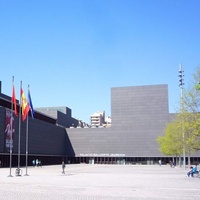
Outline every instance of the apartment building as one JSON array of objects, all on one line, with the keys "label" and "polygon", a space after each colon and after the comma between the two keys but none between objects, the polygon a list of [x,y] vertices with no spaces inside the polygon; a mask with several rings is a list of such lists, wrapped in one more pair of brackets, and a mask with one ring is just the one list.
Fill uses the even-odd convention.
[{"label": "apartment building", "polygon": [[91,126],[92,127],[100,127],[104,125],[105,123],[105,111],[101,111],[103,112],[96,112],[90,116]]}]

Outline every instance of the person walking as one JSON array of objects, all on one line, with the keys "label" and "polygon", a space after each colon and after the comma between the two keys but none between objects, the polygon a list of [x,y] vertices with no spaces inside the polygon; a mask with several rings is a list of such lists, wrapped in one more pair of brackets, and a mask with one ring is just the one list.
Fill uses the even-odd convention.
[{"label": "person walking", "polygon": [[32,160],[32,166],[35,167],[35,160]]},{"label": "person walking", "polygon": [[38,168],[39,164],[38,166],[39,163],[39,160],[37,158],[36,161],[34,162],[36,162],[35,164]]},{"label": "person walking", "polygon": [[193,168],[193,166],[190,166],[190,169],[187,173],[188,178],[189,177],[192,176]]},{"label": "person walking", "polygon": [[62,161],[62,173],[65,174],[65,163],[66,162]]}]

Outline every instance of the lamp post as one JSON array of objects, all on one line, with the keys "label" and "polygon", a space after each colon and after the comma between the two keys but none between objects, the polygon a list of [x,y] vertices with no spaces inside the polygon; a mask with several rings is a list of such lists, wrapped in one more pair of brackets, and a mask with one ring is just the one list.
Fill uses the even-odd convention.
[{"label": "lamp post", "polygon": [[[179,75],[179,83],[180,91],[181,107],[181,111],[182,113],[184,108],[183,93],[183,87],[184,83],[183,80],[184,82],[183,76],[184,78],[184,73],[183,75],[184,71],[182,69],[182,64],[180,64]],[[185,152],[185,139],[183,119],[182,120],[182,129],[183,145],[183,165],[184,169],[186,169],[186,165]]]}]

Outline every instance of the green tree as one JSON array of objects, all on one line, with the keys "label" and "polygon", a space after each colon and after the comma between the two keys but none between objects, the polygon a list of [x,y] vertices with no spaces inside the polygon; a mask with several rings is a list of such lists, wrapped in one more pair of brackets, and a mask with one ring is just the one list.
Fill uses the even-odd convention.
[{"label": "green tree", "polygon": [[200,131],[196,128],[200,126],[200,121],[199,119],[200,115],[197,113],[187,112],[183,112],[177,115],[177,121],[179,121],[180,132],[182,129],[183,141],[183,148],[185,148],[185,151],[188,156],[188,163],[190,166],[190,155],[195,152],[199,148],[200,142],[198,132]]},{"label": "green tree", "polygon": [[158,144],[160,145],[160,149],[159,149],[163,154],[171,156],[178,156],[182,154],[182,152],[181,150],[183,146],[182,135],[180,127],[180,124],[176,118],[174,121],[166,125],[165,135],[163,136],[159,136],[157,139]]},{"label": "green tree", "polygon": [[200,113],[182,113],[183,119],[184,128],[185,140],[186,151],[189,155],[190,154],[200,149]]},{"label": "green tree", "polygon": [[160,136],[156,139],[160,147],[160,149],[159,149],[163,154],[172,156],[179,157],[183,154],[183,149],[185,149],[185,152],[188,156],[188,160],[190,165],[190,155],[199,149],[200,145],[199,126],[200,128],[200,114],[195,113],[183,112],[178,114],[177,114],[174,120],[166,125],[165,134],[164,136]]},{"label": "green tree", "polygon": [[166,125],[165,134],[164,136],[160,136],[156,139],[161,149],[159,149],[163,154],[173,156],[179,156],[183,154],[183,149],[185,149],[185,152],[188,156],[188,160],[190,165],[190,155],[196,151],[200,149],[200,68],[197,66],[196,71],[193,75],[193,82],[190,88],[184,89],[183,96],[180,103],[180,109],[176,115],[173,121]]},{"label": "green tree", "polygon": [[184,128],[187,140],[185,141],[188,153],[192,153],[197,150],[200,150],[200,68],[198,67],[197,67],[195,72],[193,75],[193,81],[191,86],[185,90],[184,91],[183,99],[184,105],[184,111],[181,112],[183,116],[184,124]]},{"label": "green tree", "polygon": [[198,67],[197,66],[195,73],[193,75],[193,80],[191,86],[186,89],[184,89],[183,97],[184,107],[184,111],[195,113],[199,113],[200,111],[200,68]]}]

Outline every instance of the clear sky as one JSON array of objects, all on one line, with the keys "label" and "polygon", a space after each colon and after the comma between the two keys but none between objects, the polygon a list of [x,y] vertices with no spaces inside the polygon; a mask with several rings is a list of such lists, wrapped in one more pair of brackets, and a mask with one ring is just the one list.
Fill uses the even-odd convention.
[{"label": "clear sky", "polygon": [[180,63],[182,63],[185,76],[184,82],[186,86],[191,82],[193,73],[200,63],[200,0],[194,0],[26,0],[0,0],[0,79],[2,83],[2,93],[11,96],[12,80],[13,75],[17,99],[19,99],[20,81],[22,81],[22,88],[27,96],[27,86],[30,85],[30,90],[34,107],[66,106],[72,109],[72,116],[89,123],[90,115],[97,111],[105,111],[107,117],[111,115],[111,87],[168,84],[169,94],[169,112],[175,112],[179,101],[180,93],[178,73]]}]

